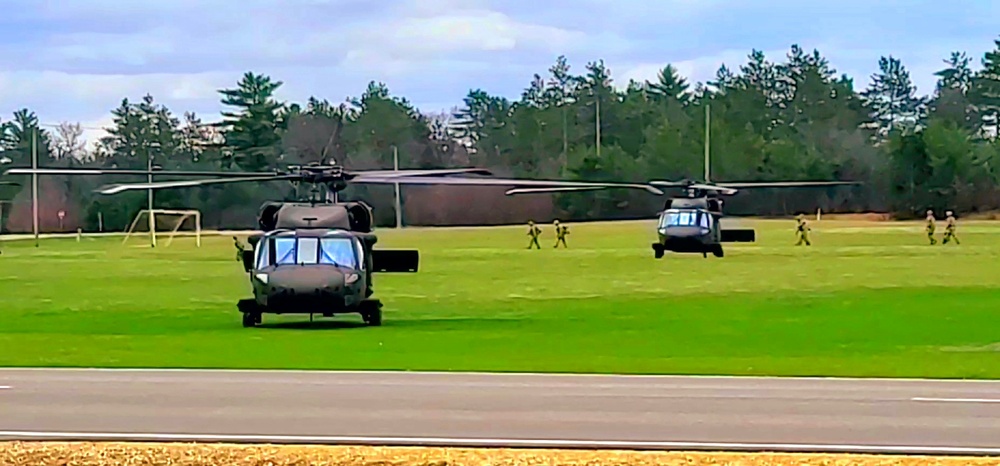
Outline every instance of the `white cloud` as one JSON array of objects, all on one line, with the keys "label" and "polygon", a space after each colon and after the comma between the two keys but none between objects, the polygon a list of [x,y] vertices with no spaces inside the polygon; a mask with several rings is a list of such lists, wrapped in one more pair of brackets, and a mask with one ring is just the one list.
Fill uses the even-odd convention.
[{"label": "white cloud", "polygon": [[489,53],[522,52],[562,53],[587,42],[588,34],[554,27],[517,21],[502,13],[481,9],[467,9],[433,16],[426,15],[370,24],[355,29],[356,34],[349,42],[353,45],[343,63],[351,67],[361,67],[364,71],[394,74],[421,68],[428,63],[452,60],[466,53],[469,61],[486,64],[495,60]]},{"label": "white cloud", "polygon": [[158,102],[164,104],[180,117],[185,110],[215,111],[218,98],[217,90],[232,85],[236,77],[226,73],[120,75],[74,74],[50,71],[41,72],[10,72],[0,73],[0,100],[4,105],[5,113],[21,108],[27,108],[36,112],[43,124],[52,125],[65,121],[81,124],[86,127],[83,136],[90,146],[100,137],[104,135],[102,128],[111,124],[110,111],[119,105],[124,97],[136,102],[148,93]]},{"label": "white cloud", "polygon": [[0,101],[10,104],[24,106],[35,100],[52,98],[55,91],[59,99],[91,104],[102,102],[117,102],[126,97],[137,99],[148,92],[157,98],[172,100],[191,100],[215,97],[217,89],[230,84],[235,78],[227,73],[172,74],[163,73],[135,75],[111,74],[74,74],[54,71],[32,72],[8,72],[0,73]]}]

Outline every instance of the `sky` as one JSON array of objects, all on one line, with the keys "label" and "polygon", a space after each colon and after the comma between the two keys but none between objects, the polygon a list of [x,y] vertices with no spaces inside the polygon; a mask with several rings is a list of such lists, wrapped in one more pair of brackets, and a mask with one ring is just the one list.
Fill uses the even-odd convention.
[{"label": "sky", "polygon": [[867,86],[881,56],[893,54],[909,69],[920,94],[932,93],[937,71],[952,51],[965,51],[974,58],[976,68],[1000,36],[1000,2],[985,0],[946,2],[922,0],[843,0],[836,2],[773,0],[224,0],[6,0],[0,20],[0,120],[9,120],[15,110],[26,107],[36,112],[44,126],[66,121],[84,125],[86,139],[93,142],[111,122],[110,113],[125,97],[137,102],[147,92],[178,115],[194,110],[207,122],[220,119],[219,89],[234,86],[245,72],[265,73],[284,83],[277,96],[281,100],[303,102],[311,95],[337,102],[362,93],[370,80],[385,82],[393,94],[404,96],[425,112],[443,112],[457,106],[472,87],[517,99],[536,72],[544,75],[560,54],[578,71],[589,61],[603,59],[617,85],[626,86],[630,79],[655,80],[657,71],[670,62],[693,83],[711,79],[721,64],[738,69],[752,49],[762,50],[771,60],[781,61],[792,44],[823,53],[838,72],[853,76],[857,87]]}]

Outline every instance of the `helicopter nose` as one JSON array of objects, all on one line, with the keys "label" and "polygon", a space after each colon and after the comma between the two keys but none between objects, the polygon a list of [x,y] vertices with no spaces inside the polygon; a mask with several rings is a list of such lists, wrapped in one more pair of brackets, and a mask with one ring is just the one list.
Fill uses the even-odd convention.
[{"label": "helicopter nose", "polygon": [[344,289],[344,274],[337,272],[324,271],[326,273],[317,273],[311,270],[292,269],[278,271],[271,274],[272,294],[277,295],[338,294]]}]

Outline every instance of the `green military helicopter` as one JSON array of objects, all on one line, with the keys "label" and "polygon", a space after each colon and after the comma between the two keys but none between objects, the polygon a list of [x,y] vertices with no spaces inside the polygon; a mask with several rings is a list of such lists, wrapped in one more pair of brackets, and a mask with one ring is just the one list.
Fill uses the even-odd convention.
[{"label": "green military helicopter", "polygon": [[674,181],[653,180],[648,183],[654,186],[684,189],[684,197],[673,197],[667,200],[662,211],[658,213],[657,241],[651,244],[655,258],[661,259],[667,251],[678,253],[699,253],[706,257],[710,253],[719,258],[724,256],[723,242],[755,242],[757,233],[752,229],[723,229],[721,225],[723,214],[723,200],[719,197],[735,195],[739,189],[758,188],[813,187],[847,185],[856,185],[861,183],[852,181],[779,181],[714,183],[710,181],[710,140],[709,107],[706,106],[706,128],[704,152],[704,182],[690,180]]},{"label": "green military helicopter", "polygon": [[[723,216],[723,201],[719,196],[736,194],[739,189],[751,188],[812,187],[862,184],[854,181],[789,181],[712,183],[710,179],[709,124],[709,108],[706,107],[706,127],[704,161],[704,182],[690,180],[674,181],[655,180],[648,183],[653,186],[684,189],[684,197],[672,197],[665,202],[664,209],[658,213],[657,234],[658,241],[651,243],[655,258],[661,259],[667,251],[678,253],[698,253],[706,257],[710,253],[719,258],[724,257],[723,242],[755,242],[756,232],[752,229],[723,229],[720,221]],[[508,195],[595,189],[586,187],[557,187],[553,188],[517,188],[506,191]]]},{"label": "green military helicopter", "polygon": [[[258,217],[260,233],[249,238],[250,247],[241,251],[244,270],[248,273],[254,298],[240,300],[236,307],[243,314],[243,327],[252,327],[261,323],[263,314],[305,314],[332,317],[337,314],[358,313],[367,325],[377,326],[382,324],[381,301],[373,297],[372,272],[417,272],[420,254],[415,250],[376,250],[372,207],[361,201],[339,202],[336,194],[351,184],[413,184],[491,186],[530,186],[564,188],[609,189],[613,188],[642,189],[656,195],[665,194],[657,188],[644,184],[493,178],[489,170],[473,168],[418,170],[388,170],[350,171],[334,163],[315,162],[274,172],[202,172],[154,171],[159,176],[208,176],[212,178],[108,185],[97,189],[99,193],[114,194],[126,191],[192,187],[241,182],[287,181],[311,185],[309,199],[292,202],[270,201],[261,204]],[[131,170],[45,169],[10,169],[9,174],[53,174],[64,175],[149,174],[149,171]]]},{"label": "green military helicopter", "polygon": [[723,214],[723,201],[719,196],[736,194],[739,188],[814,187],[859,184],[854,182],[833,181],[773,182],[728,182],[721,184],[707,182],[703,183],[685,180],[680,182],[658,181],[650,181],[651,185],[663,187],[676,187],[684,189],[686,197],[672,197],[665,202],[664,209],[659,214],[657,226],[657,241],[651,244],[656,259],[662,258],[667,251],[678,253],[699,253],[706,257],[710,253],[719,258],[725,256],[722,243],[733,242],[753,242],[757,239],[755,229],[723,229],[721,225]]}]

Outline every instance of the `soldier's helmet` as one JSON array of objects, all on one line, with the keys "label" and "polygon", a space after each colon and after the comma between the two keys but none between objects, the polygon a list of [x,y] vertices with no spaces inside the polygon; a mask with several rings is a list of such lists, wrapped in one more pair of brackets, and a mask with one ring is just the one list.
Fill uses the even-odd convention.
[{"label": "soldier's helmet", "polygon": [[926,212],[926,215],[929,216],[933,215],[933,210],[928,209]]},{"label": "soldier's helmet", "polygon": [[804,219],[804,215],[800,213],[796,217],[797,220],[802,220]]},{"label": "soldier's helmet", "polygon": [[533,220],[529,220],[528,223],[529,226],[534,226],[534,224]]},{"label": "soldier's helmet", "polygon": [[557,225],[560,223],[558,219],[555,219],[553,223]]},{"label": "soldier's helmet", "polygon": [[953,212],[949,210],[945,212],[947,216],[952,216],[953,214]]}]

